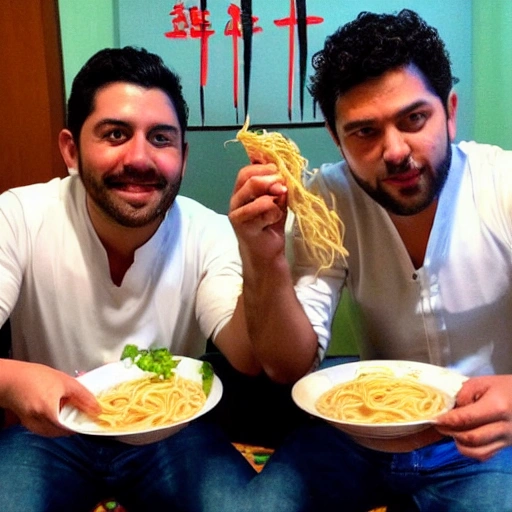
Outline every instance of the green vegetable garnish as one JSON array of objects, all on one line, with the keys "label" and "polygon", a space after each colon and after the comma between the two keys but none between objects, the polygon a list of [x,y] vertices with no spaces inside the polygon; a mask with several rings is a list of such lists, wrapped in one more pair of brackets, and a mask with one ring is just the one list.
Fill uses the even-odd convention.
[{"label": "green vegetable garnish", "polygon": [[268,453],[254,453],[253,457],[255,464],[259,465],[263,465],[266,464],[266,463],[270,457],[270,454]]},{"label": "green vegetable garnish", "polygon": [[202,380],[202,386],[204,393],[208,396],[211,390],[213,382],[214,372],[211,363],[204,361],[201,368]]},{"label": "green vegetable garnish", "polygon": [[[179,359],[174,359],[172,355],[167,348],[139,349],[135,344],[127,344],[124,348],[121,357],[121,361],[128,358],[142,370],[154,373],[160,378],[167,379],[171,377],[174,369],[179,363]],[[209,394],[213,383],[214,373],[212,365],[208,362],[204,360],[199,371],[202,376],[202,387],[207,397]]]},{"label": "green vegetable garnish", "polygon": [[129,344],[124,347],[123,352],[121,356],[121,360],[129,358],[142,370],[154,373],[160,378],[167,379],[171,377],[173,369],[178,365],[179,361],[174,359],[172,355],[167,348],[144,349],[140,349],[135,345]]},{"label": "green vegetable garnish", "polygon": [[132,360],[139,354],[139,350],[137,346],[132,344],[129,344],[124,347],[121,357],[121,360],[128,358],[132,359]]}]

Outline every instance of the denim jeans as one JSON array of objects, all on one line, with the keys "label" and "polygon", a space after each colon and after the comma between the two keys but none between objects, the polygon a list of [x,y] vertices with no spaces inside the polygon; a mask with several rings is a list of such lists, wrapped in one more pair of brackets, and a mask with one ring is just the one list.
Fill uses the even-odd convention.
[{"label": "denim jeans", "polygon": [[253,511],[306,512],[367,512],[373,508],[386,505],[388,512],[398,511],[403,512],[512,512],[512,448],[504,449],[488,461],[482,462],[462,456],[450,438],[408,453],[386,453],[365,448],[355,443],[345,434],[324,422],[313,421],[294,432],[276,451],[261,473],[249,483]]},{"label": "denim jeans", "polygon": [[256,473],[220,430],[208,422],[196,421],[165,440],[142,446],[133,446],[103,437],[75,435],[69,437],[49,438],[36,435],[19,426],[0,431],[0,511],[49,512],[89,512],[102,499],[115,498],[131,512],[170,511],[200,512],[207,511],[223,512],[241,510],[246,485]]}]

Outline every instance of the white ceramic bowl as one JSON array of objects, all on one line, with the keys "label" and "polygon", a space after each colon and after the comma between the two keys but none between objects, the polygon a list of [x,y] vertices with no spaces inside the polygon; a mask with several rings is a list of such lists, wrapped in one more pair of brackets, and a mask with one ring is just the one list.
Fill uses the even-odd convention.
[{"label": "white ceramic bowl", "polygon": [[322,394],[338,384],[352,380],[360,374],[361,370],[373,368],[388,368],[396,377],[414,377],[420,383],[427,384],[445,393],[449,398],[446,407],[441,413],[453,408],[457,393],[467,377],[449,369],[425,363],[406,361],[382,360],[373,360],[341,364],[311,373],[299,380],[292,388],[292,397],[295,403],[302,409],[312,415],[323,419],[343,431],[356,437],[389,439],[407,436],[422,431],[434,423],[436,419],[430,419],[407,422],[372,424],[337,420],[323,415],[316,409],[315,403]]},{"label": "white ceramic bowl", "polygon": [[[185,420],[166,426],[155,427],[143,430],[116,432],[106,430],[94,422],[86,415],[71,405],[66,405],[60,410],[59,419],[62,425],[71,430],[78,433],[101,436],[109,436],[129,444],[139,445],[154,442],[165,438],[177,432],[199,417],[203,415],[215,407],[222,397],[223,387],[219,378],[214,374],[213,383],[205,404],[202,409],[193,416]],[[140,378],[147,373],[134,364],[129,366],[123,361],[107,364],[76,378],[95,395],[119,383]],[[180,361],[175,370],[176,374],[189,379],[201,382],[201,376],[199,371],[203,361],[180,356],[173,356]]]}]

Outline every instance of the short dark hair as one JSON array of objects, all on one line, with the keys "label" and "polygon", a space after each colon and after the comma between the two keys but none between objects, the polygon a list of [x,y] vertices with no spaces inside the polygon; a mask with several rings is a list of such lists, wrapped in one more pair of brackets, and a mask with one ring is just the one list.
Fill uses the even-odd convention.
[{"label": "short dark hair", "polygon": [[135,84],[147,88],[157,88],[166,93],[175,107],[183,139],[184,140],[188,119],[188,107],[183,95],[180,77],[166,66],[160,57],[144,49],[129,46],[122,48],[109,48],[101,50],[92,56],[80,70],[73,81],[72,88],[67,107],[67,127],[71,132],[76,144],[79,144],[80,132],[85,121],[94,109],[95,96],[99,89],[109,84],[117,82],[125,82]]},{"label": "short dark hair", "polygon": [[361,12],[356,19],[342,26],[334,33],[326,39],[324,48],[313,55],[312,62],[314,70],[309,89],[314,99],[318,104],[330,129],[336,134],[335,117],[335,107],[337,99],[351,88],[364,82],[369,78],[378,77],[390,70],[413,64],[419,69],[427,81],[427,85],[441,100],[446,110],[451,89],[459,80],[452,75],[450,58],[445,46],[436,29],[430,26],[414,11],[405,9],[396,14],[378,14],[367,12]]}]

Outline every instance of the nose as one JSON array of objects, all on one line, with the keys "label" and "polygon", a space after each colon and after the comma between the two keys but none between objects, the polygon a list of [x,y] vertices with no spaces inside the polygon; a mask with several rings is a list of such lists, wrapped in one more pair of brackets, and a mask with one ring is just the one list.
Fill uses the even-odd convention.
[{"label": "nose", "polygon": [[124,156],[124,165],[135,169],[144,170],[150,166],[151,156],[151,148],[144,134],[135,133],[132,137],[124,146],[125,151]]},{"label": "nose", "polygon": [[407,159],[410,155],[411,149],[405,138],[403,133],[399,130],[395,128],[390,128],[384,133],[383,152],[382,157],[385,162],[395,165],[398,165]]}]

